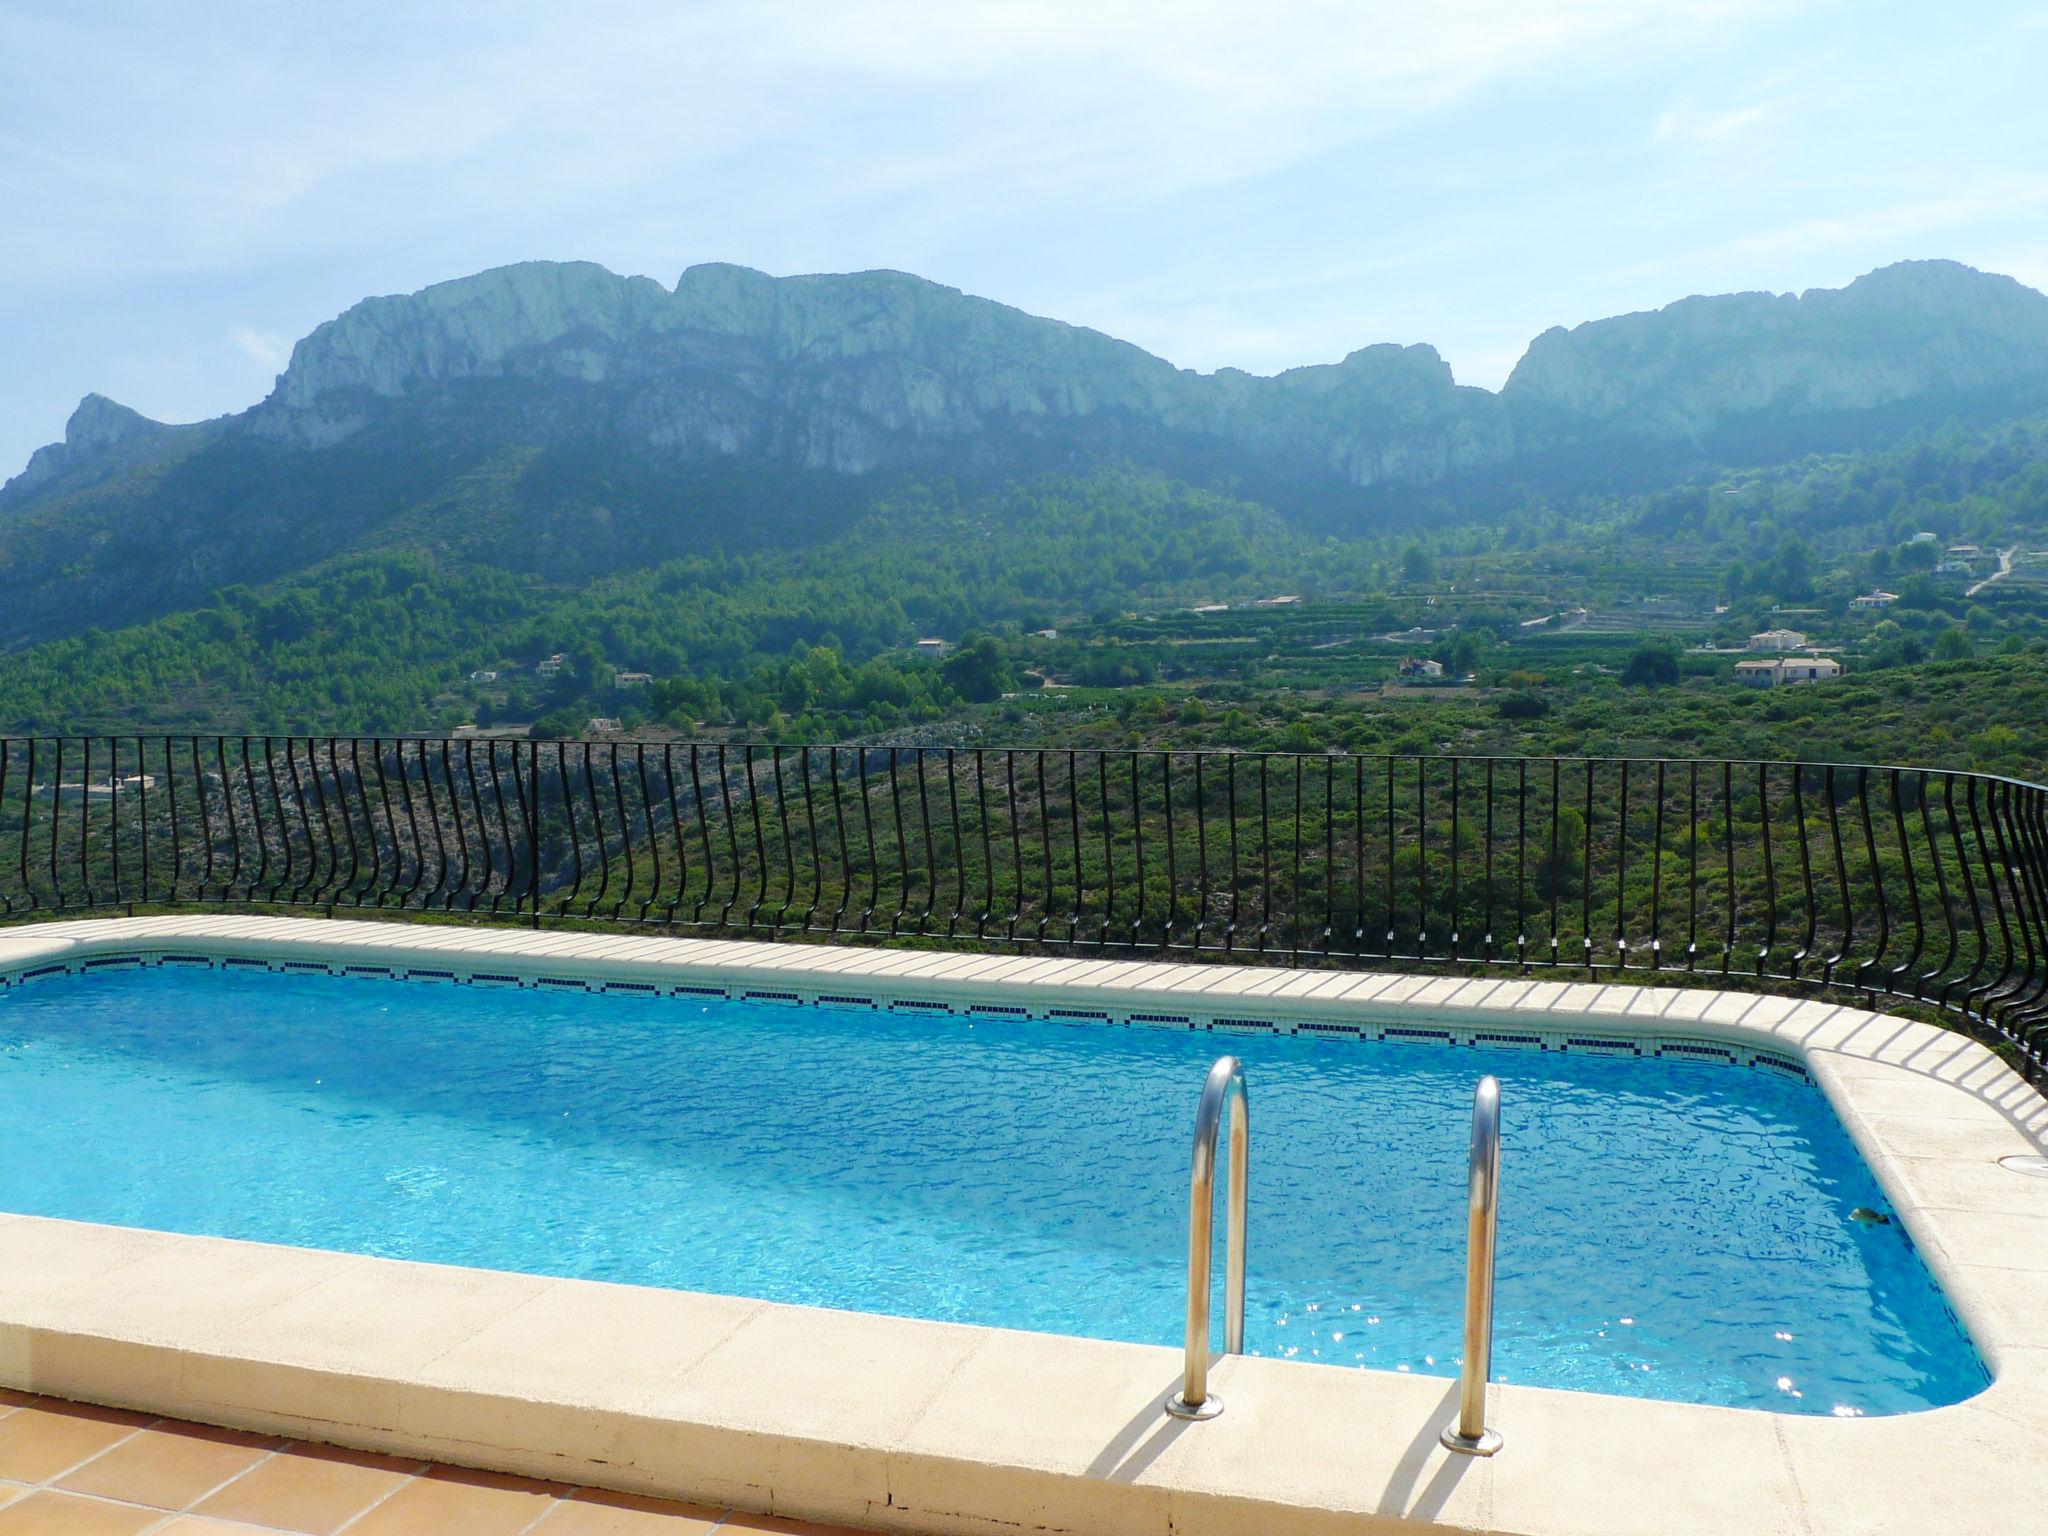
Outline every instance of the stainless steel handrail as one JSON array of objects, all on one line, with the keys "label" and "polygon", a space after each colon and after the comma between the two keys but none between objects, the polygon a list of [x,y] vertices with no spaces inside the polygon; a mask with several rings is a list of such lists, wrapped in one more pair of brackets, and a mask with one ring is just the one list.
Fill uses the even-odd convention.
[{"label": "stainless steel handrail", "polygon": [[1183,1419],[1208,1419],[1223,1411],[1222,1399],[1208,1391],[1214,1186],[1217,1143],[1226,1101],[1230,1108],[1225,1321],[1225,1353],[1242,1353],[1245,1298],[1245,1259],[1250,1132],[1248,1094],[1241,1064],[1234,1056],[1221,1057],[1210,1070],[1198,1105],[1192,1151],[1184,1378],[1182,1390],[1164,1404],[1168,1413]]},{"label": "stainless steel handrail", "polygon": [[1464,1325],[1464,1351],[1457,1420],[1443,1429],[1439,1438],[1447,1450],[1489,1457],[1501,1448],[1502,1436],[1485,1425],[1485,1402],[1493,1334],[1494,1288],[1500,1160],[1500,1089],[1494,1076],[1482,1077],[1474,1093],[1468,1175],[1468,1257]]}]

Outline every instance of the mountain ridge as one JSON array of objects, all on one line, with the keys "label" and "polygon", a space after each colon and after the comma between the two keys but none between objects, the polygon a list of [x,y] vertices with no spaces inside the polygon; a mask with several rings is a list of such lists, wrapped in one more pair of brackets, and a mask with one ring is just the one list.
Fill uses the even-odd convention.
[{"label": "mountain ridge", "polygon": [[[1207,437],[1359,485],[1432,483],[1568,442],[1614,436],[1701,443],[1728,417],[1775,409],[1815,414],[1876,408],[1921,396],[1980,390],[2048,374],[2048,299],[2012,279],[1941,261],[1898,262],[1837,289],[1702,296],[1539,334],[1498,392],[1462,385],[1432,346],[1381,343],[1272,375],[1181,369],[1131,343],[891,270],[778,278],[726,262],[691,266],[671,289],[586,262],[533,261],[360,302],[301,338],[271,393],[254,407],[194,428],[234,423],[287,448],[329,448],[362,430],[377,405],[462,381],[521,377],[570,385],[642,384],[648,395],[618,425],[650,448],[688,456],[765,452],[840,474],[865,474],[889,461],[888,434],[926,439],[971,434],[996,421],[1032,425],[1125,413],[1165,432]],[[56,443],[0,489],[0,506],[89,465],[106,451],[182,431],[90,394]],[[1879,313],[1911,329],[1915,354],[1889,356],[1865,323]],[[818,397],[800,432],[777,434],[766,417],[795,408],[806,384]]]},{"label": "mountain ridge", "polygon": [[342,552],[396,541],[450,548],[479,561],[573,579],[700,548],[779,547],[825,538],[864,502],[905,479],[998,483],[1093,462],[1125,462],[1251,496],[1300,521],[1341,529],[1399,516],[1438,516],[1525,483],[1553,489],[1677,478],[1712,463],[1792,458],[1914,413],[2008,414],[2048,395],[2048,298],[2012,280],[1949,262],[1900,262],[1836,290],[1701,297],[1541,334],[1498,393],[1462,384],[1431,346],[1380,344],[1270,376],[1184,370],[1127,342],[895,271],[778,277],[723,263],[689,267],[672,288],[585,262],[525,262],[354,305],[300,339],[270,395],[248,410],[194,425],[159,424],[96,394],[0,494],[0,646],[77,628],[86,614],[124,619],[169,610],[231,581],[260,581]]}]

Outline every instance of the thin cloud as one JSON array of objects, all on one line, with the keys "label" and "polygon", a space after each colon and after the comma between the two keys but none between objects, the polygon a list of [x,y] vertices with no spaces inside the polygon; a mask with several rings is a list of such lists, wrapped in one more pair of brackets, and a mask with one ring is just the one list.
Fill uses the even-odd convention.
[{"label": "thin cloud", "polygon": [[1766,119],[1770,114],[1770,108],[1759,105],[1718,112],[1704,112],[1692,110],[1671,110],[1661,114],[1655,126],[1653,137],[1658,142],[1679,141],[1710,143],[1730,137]]},{"label": "thin cloud", "polygon": [[250,359],[266,367],[282,369],[289,359],[293,341],[280,333],[246,326],[237,326],[230,329],[229,339],[233,346]]}]

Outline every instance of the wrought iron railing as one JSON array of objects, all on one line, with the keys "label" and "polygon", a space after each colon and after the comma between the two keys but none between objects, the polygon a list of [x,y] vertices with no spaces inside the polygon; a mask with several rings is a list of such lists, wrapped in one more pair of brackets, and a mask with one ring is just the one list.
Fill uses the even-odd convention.
[{"label": "wrought iron railing", "polygon": [[843,747],[342,737],[79,737],[0,739],[0,920],[191,905],[455,914],[545,923],[581,920],[709,931],[904,939],[1326,964],[1437,965],[1705,975],[1772,989],[1836,989],[1916,1002],[1995,1031],[2035,1071],[2048,1059],[2048,789],[2004,777],[1902,767],[1695,760],[1329,756],[1129,750]]}]

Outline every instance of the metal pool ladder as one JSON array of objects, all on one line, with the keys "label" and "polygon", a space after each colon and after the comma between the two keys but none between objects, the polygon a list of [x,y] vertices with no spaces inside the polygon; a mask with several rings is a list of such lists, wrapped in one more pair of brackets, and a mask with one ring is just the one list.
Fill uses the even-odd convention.
[{"label": "metal pool ladder", "polygon": [[1248,1097],[1242,1065],[1234,1056],[1217,1059],[1208,1076],[1199,1101],[1193,1141],[1190,1192],[1190,1227],[1183,1389],[1164,1404],[1168,1414],[1191,1421],[1213,1418],[1222,1411],[1223,1401],[1207,1388],[1212,1273],[1214,1185],[1218,1135],[1227,1102],[1230,1111],[1225,1320],[1225,1353],[1242,1353],[1245,1300],[1245,1260],[1250,1132]]},{"label": "metal pool ladder", "polygon": [[1502,1436],[1485,1425],[1485,1396],[1490,1374],[1500,1161],[1499,1084],[1491,1075],[1481,1078],[1474,1094],[1468,1176],[1468,1258],[1464,1326],[1464,1350],[1457,1421],[1441,1430],[1440,1441],[1448,1450],[1463,1454],[1491,1456],[1501,1448]]}]

